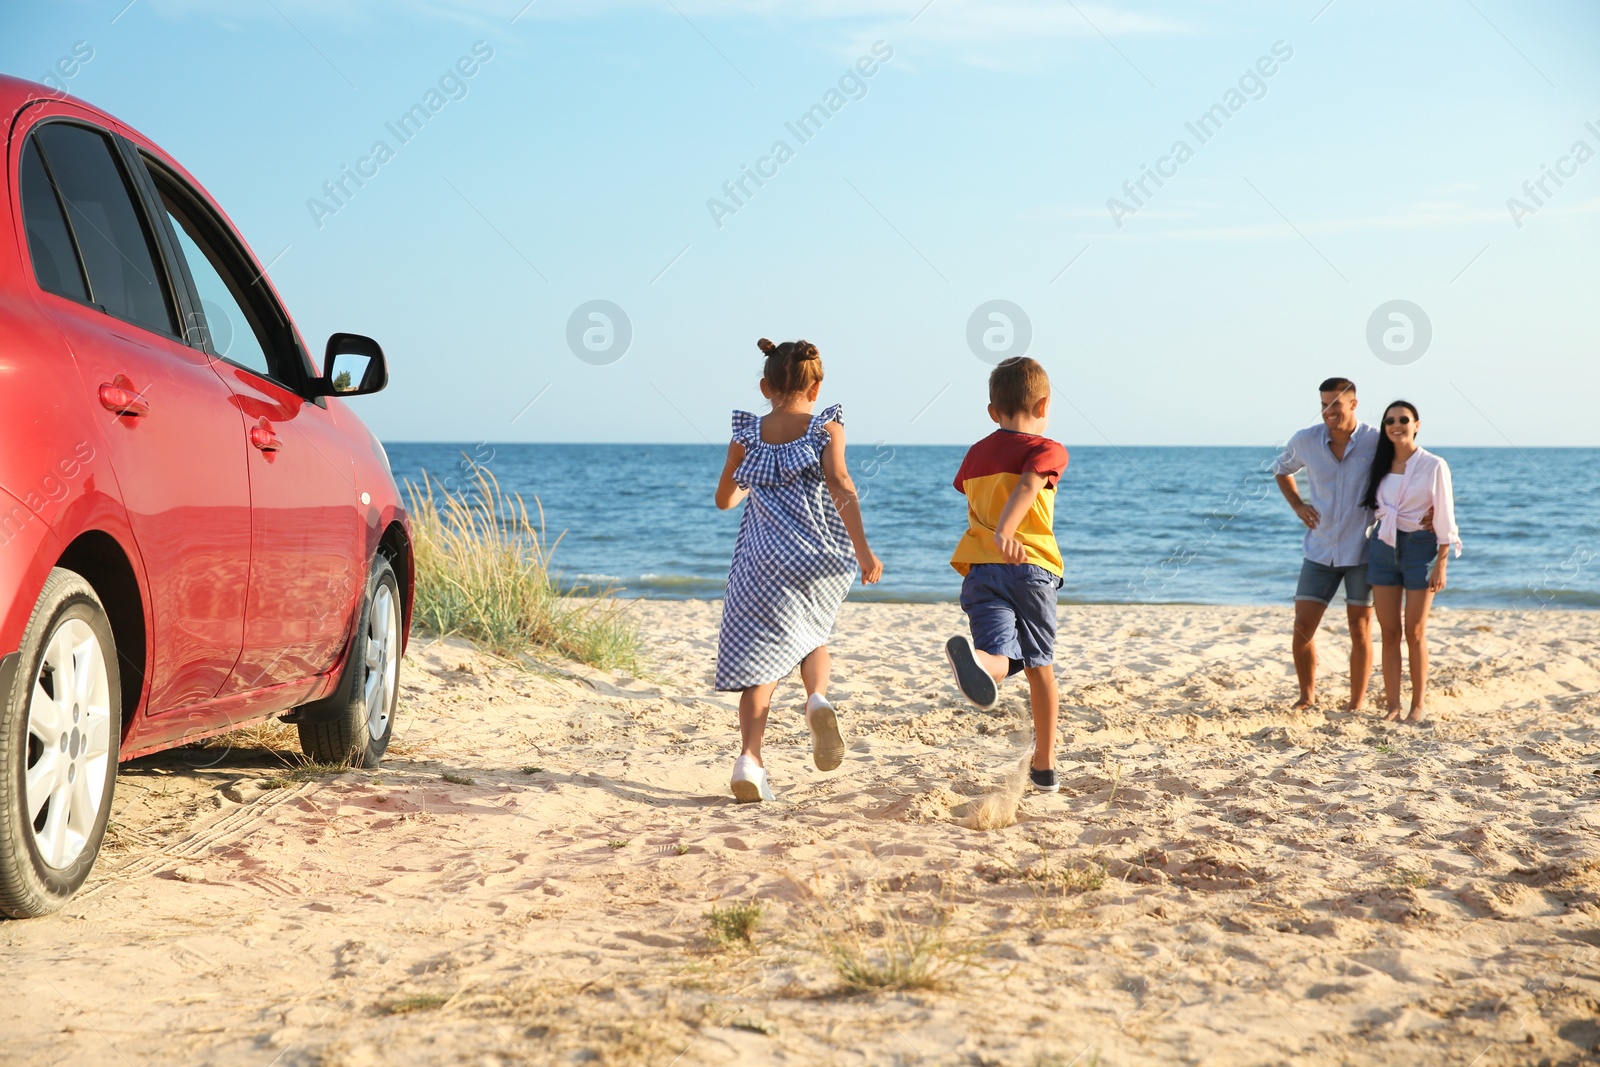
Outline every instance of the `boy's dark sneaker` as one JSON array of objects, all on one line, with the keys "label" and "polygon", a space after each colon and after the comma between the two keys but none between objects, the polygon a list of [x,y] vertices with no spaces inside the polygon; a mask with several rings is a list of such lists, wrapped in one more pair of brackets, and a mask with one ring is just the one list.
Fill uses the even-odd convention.
[{"label": "boy's dark sneaker", "polygon": [[1056,769],[1030,769],[1030,779],[1035,790],[1039,792],[1056,793],[1059,789],[1059,783]]},{"label": "boy's dark sneaker", "polygon": [[958,687],[968,700],[981,709],[994,708],[998,698],[998,687],[994,680],[976,659],[970,640],[964,636],[953,636],[946,642],[945,650]]}]

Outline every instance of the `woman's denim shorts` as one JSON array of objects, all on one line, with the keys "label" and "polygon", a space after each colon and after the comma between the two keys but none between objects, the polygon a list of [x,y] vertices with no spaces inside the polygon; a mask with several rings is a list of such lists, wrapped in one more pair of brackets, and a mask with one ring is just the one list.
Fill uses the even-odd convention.
[{"label": "woman's denim shorts", "polygon": [[1397,532],[1396,545],[1392,548],[1380,540],[1375,529],[1369,540],[1368,563],[1368,581],[1371,586],[1404,586],[1406,590],[1418,591],[1427,589],[1429,572],[1438,552],[1438,543],[1435,535],[1430,531]]}]

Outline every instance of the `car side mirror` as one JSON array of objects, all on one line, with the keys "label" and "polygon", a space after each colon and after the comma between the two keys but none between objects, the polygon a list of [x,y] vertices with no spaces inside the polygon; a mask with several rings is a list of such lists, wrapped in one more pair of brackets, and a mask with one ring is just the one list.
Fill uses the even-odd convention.
[{"label": "car side mirror", "polygon": [[383,389],[388,381],[386,361],[380,345],[369,337],[347,333],[335,333],[328,340],[323,364],[324,376],[313,381],[314,395],[345,397],[375,393]]}]

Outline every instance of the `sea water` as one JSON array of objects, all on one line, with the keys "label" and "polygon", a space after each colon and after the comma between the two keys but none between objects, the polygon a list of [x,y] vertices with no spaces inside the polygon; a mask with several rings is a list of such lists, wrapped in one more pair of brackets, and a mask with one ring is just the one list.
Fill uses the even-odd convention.
[{"label": "sea water", "polygon": [[[1070,461],[1057,495],[1055,530],[1065,558],[1064,602],[1263,604],[1291,601],[1301,560],[1303,528],[1281,497],[1270,473],[1273,447],[1069,447]],[[741,511],[718,512],[712,497],[727,452],[723,445],[464,444],[394,443],[386,445],[398,483],[420,483],[424,473],[447,489],[470,489],[474,463],[493,474],[503,489],[542,505],[548,538],[560,537],[551,565],[566,584],[617,588],[623,595],[653,598],[721,597]],[[1465,554],[1451,562],[1441,605],[1522,609],[1600,607],[1600,449],[1439,448],[1452,470]],[[886,568],[880,584],[853,589],[852,600],[953,601],[961,581],[947,560],[966,523],[965,500],[951,485],[965,446],[894,446],[850,445],[848,462],[860,493],[869,541]]]}]

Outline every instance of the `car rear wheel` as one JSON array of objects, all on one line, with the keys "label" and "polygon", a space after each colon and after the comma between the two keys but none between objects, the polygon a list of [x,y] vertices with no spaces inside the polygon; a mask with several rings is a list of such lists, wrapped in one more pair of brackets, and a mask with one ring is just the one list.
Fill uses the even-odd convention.
[{"label": "car rear wheel", "polygon": [[61,908],[81,886],[93,865],[103,839],[113,797],[120,744],[121,694],[114,639],[105,609],[91,586],[76,573],[60,568],[51,570],[25,631],[16,671],[8,692],[0,693],[0,890],[0,913],[16,918],[38,917]]},{"label": "car rear wheel", "polygon": [[374,561],[354,643],[331,712],[297,724],[303,753],[317,762],[372,768],[378,767],[392,736],[398,693],[398,674],[401,651],[401,604],[398,582],[389,561],[380,554]]}]

